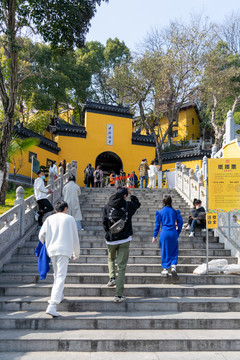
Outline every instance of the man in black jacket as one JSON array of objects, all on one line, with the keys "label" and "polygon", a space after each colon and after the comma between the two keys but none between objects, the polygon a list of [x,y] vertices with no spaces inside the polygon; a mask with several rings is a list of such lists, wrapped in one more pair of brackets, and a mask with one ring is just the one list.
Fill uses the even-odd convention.
[{"label": "man in black jacket", "polygon": [[[108,248],[108,259],[109,277],[110,279],[107,285],[111,287],[116,285],[116,295],[113,302],[122,302],[126,299],[123,295],[125,274],[129,253],[129,247],[133,232],[132,227],[132,217],[136,211],[141,205],[136,196],[132,195],[130,189],[119,187],[116,193],[110,197],[108,204],[104,207],[103,214],[103,226],[106,233],[105,237]],[[112,234],[110,230],[109,230],[113,223],[122,218],[126,214],[124,229],[118,233]],[[116,256],[117,254],[118,277],[116,282],[115,267],[115,262]],[[129,194],[131,202],[126,202],[126,199]]]}]

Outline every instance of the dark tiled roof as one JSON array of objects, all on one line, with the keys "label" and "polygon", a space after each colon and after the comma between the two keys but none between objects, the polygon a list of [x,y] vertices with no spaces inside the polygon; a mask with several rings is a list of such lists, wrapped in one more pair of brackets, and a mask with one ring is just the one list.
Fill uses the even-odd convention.
[{"label": "dark tiled roof", "polygon": [[14,132],[21,138],[27,138],[31,137],[40,139],[40,144],[38,145],[39,147],[56,154],[61,150],[56,142],[34,132],[22,126],[22,124],[16,124],[14,128]]},{"label": "dark tiled roof", "polygon": [[117,106],[104,104],[95,102],[87,101],[85,105],[84,106],[83,111],[84,111],[109,115],[115,115],[115,116],[131,118],[133,117],[131,113],[130,112],[130,108],[128,107]]},{"label": "dark tiled roof", "polygon": [[86,134],[87,134],[85,127],[78,125],[72,125],[66,122],[60,118],[59,117],[56,123],[56,129],[54,132],[55,135],[68,136],[84,138],[86,138]]},{"label": "dark tiled roof", "polygon": [[154,138],[152,135],[143,135],[136,133],[132,133],[132,143],[133,145],[137,145],[148,146],[155,147],[155,143]]},{"label": "dark tiled roof", "polygon": [[197,148],[193,148],[175,151],[167,152],[163,152],[162,155],[162,159],[164,163],[188,160],[189,161],[198,159],[202,159],[205,156],[210,157],[211,155],[211,150],[203,150],[196,147]]}]

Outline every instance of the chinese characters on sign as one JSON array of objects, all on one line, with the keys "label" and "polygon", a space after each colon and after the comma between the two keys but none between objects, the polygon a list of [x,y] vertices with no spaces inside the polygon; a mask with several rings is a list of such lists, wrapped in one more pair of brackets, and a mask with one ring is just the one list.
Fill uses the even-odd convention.
[{"label": "chinese characters on sign", "polygon": [[218,227],[218,214],[216,213],[207,213],[206,216],[206,225],[207,229],[219,228]]},{"label": "chinese characters on sign", "polygon": [[212,211],[224,212],[233,211],[240,212],[240,160],[236,158],[232,159],[222,159],[209,159],[208,173],[209,175],[209,210]]},{"label": "chinese characters on sign", "polygon": [[113,145],[113,124],[107,124],[107,145]]}]

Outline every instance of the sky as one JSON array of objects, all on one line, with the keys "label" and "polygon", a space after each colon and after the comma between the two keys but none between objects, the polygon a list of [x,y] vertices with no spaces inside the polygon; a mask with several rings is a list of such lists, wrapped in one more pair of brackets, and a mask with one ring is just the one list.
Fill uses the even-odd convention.
[{"label": "sky", "polygon": [[240,5],[239,0],[149,0],[109,0],[109,3],[103,3],[98,7],[97,12],[91,23],[91,27],[86,39],[88,41],[99,41],[104,45],[107,39],[117,37],[122,41],[133,51],[137,49],[137,45],[142,42],[146,35],[156,28],[159,29],[169,26],[170,21],[178,20],[188,24],[192,14],[200,14],[209,18],[210,21],[221,23],[220,22],[224,21],[226,15],[230,15],[233,12],[240,10]]}]

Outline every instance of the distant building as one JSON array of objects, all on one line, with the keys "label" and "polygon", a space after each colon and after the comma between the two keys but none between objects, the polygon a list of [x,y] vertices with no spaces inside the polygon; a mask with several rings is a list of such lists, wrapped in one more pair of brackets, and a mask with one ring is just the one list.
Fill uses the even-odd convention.
[{"label": "distant building", "polygon": [[[15,126],[15,131],[22,138],[30,137],[34,136],[40,138],[40,144],[34,147],[28,155],[23,155],[24,159],[22,168],[20,169],[19,174],[31,177],[31,156],[35,155],[42,165],[46,166],[50,160],[56,160],[58,165],[63,158],[68,162],[76,160],[78,165],[77,176],[77,182],[83,187],[84,169],[89,162],[95,167],[99,164],[106,173],[114,170],[117,174],[122,167],[125,173],[130,173],[134,170],[138,176],[138,166],[143,158],[147,158],[149,164],[155,157],[155,144],[152,135],[144,135],[138,132],[134,132],[132,127],[133,119],[128,107],[115,106],[91,102],[87,102],[84,108],[85,119],[84,126],[73,125],[59,117],[55,126],[51,129],[52,135],[52,140],[49,131],[45,131],[45,136],[39,135],[25,128],[21,125]],[[185,139],[197,139],[200,131],[198,113],[195,104],[186,104],[180,112],[178,122],[173,129],[174,139],[178,140]],[[193,149],[189,151],[180,151],[163,154],[163,170],[174,168],[174,163],[179,161],[185,163],[187,167],[195,168],[197,163],[201,167],[201,162],[204,155],[210,156],[210,152]],[[10,163],[10,173],[14,172]],[[69,113],[68,119],[72,119]],[[165,117],[162,121],[166,121]]]}]

